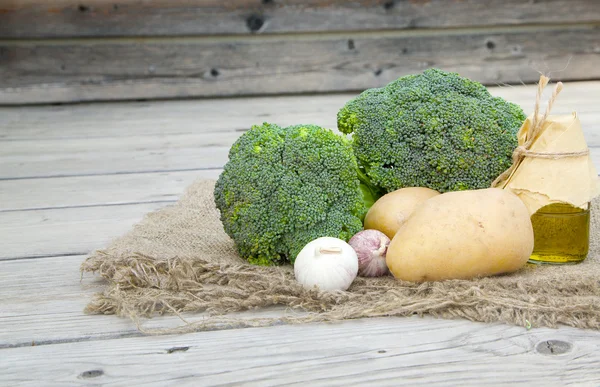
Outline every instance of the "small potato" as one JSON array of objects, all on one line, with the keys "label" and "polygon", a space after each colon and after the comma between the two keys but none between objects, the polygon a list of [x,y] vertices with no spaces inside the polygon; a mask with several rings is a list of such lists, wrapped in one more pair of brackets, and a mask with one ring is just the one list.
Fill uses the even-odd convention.
[{"label": "small potato", "polygon": [[408,220],[392,239],[387,251],[386,262],[393,275],[398,279],[415,282],[419,282],[452,279],[467,279],[516,271],[525,265],[532,253],[534,241],[532,226],[528,210],[522,201],[515,195],[508,191],[496,188],[445,193],[430,199],[417,208]]},{"label": "small potato", "polygon": [[367,213],[365,217],[364,224],[364,229],[374,229],[382,232],[391,239],[412,213],[415,208],[425,201],[435,196],[440,195],[440,193],[432,189],[421,187],[410,187],[396,190],[389,193],[383,196],[376,201]]}]

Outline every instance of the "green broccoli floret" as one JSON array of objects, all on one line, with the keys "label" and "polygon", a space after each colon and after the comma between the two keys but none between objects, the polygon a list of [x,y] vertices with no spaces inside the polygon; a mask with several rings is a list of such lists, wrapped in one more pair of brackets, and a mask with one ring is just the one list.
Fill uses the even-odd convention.
[{"label": "green broccoli floret", "polygon": [[511,165],[511,155],[517,144],[516,134],[526,116],[520,107],[501,98],[491,96],[485,87],[479,83],[438,69],[429,69],[422,74],[402,77],[382,88],[368,89],[345,105],[338,113],[338,129],[345,134],[353,133],[353,147],[359,163],[372,183],[383,191],[388,192],[405,187],[416,186],[427,187],[442,192],[460,190],[487,188],[496,177]]},{"label": "green broccoli floret", "polygon": [[216,205],[220,212],[225,231],[234,241],[240,255],[251,263],[261,265],[274,265],[294,261],[298,253],[309,242],[321,236],[337,237],[346,241],[362,228],[362,219],[368,208],[375,200],[368,186],[361,184],[358,174],[358,166],[349,140],[330,131],[314,125],[301,125],[284,128],[265,122],[262,126],[254,126],[234,143],[229,153],[229,159],[215,186],[214,195]]}]

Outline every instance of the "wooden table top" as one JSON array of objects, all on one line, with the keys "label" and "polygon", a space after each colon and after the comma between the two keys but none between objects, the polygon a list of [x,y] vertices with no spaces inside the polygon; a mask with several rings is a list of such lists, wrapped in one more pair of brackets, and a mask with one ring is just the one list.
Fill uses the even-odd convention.
[{"label": "wooden table top", "polygon": [[[81,385],[271,385],[294,384],[321,385],[458,385],[469,386],[519,384],[531,386],[600,385],[600,332],[566,327],[555,329],[475,323],[461,320],[439,320],[428,317],[364,319],[340,322],[221,330],[181,335],[143,336],[132,321],[114,316],[90,316],[83,313],[84,306],[103,285],[98,278],[87,275],[80,281],[79,265],[90,251],[104,247],[112,239],[124,233],[146,213],[175,202],[187,185],[199,178],[216,178],[224,165],[230,145],[252,125],[266,121],[286,125],[308,122],[335,129],[336,112],[352,94],[324,95],[13,107],[0,107],[0,385],[62,386]],[[600,166],[600,81],[566,83],[552,113],[578,112],[595,164]],[[491,87],[490,92],[521,104],[527,113],[532,112],[536,86]],[[144,327],[170,327],[183,324],[176,316],[162,316],[144,322]],[[265,316],[278,311],[254,311],[252,316]],[[189,320],[200,319],[201,315],[188,315]]]}]

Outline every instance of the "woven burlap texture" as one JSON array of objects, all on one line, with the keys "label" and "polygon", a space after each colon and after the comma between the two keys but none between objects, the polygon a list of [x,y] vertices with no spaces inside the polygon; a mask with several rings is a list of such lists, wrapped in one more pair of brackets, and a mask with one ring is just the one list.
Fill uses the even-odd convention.
[{"label": "woven burlap texture", "polygon": [[[129,232],[116,240],[105,249],[94,253],[82,264],[82,272],[98,272],[108,283],[104,291],[96,296],[85,309],[88,314],[115,314],[132,318],[139,326],[141,318],[165,313],[208,312],[196,323],[188,323],[167,331],[182,332],[215,328],[226,324],[236,326],[255,326],[312,321],[328,321],[369,317],[422,315],[427,314],[440,318],[460,318],[483,322],[502,322],[524,326],[556,326],[560,324],[583,328],[600,329],[600,268],[598,238],[598,201],[593,202],[590,251],[588,258],[579,265],[549,266],[529,265],[517,273],[473,280],[453,280],[419,284],[397,281],[393,277],[375,278],[357,278],[348,291],[323,292],[304,289],[295,281],[292,266],[261,267],[248,264],[237,255],[233,242],[224,232],[213,199],[214,180],[199,180],[190,186],[182,198],[175,204],[149,214]],[[239,317],[227,318],[227,313],[272,306],[283,305],[281,317],[256,319]]]}]

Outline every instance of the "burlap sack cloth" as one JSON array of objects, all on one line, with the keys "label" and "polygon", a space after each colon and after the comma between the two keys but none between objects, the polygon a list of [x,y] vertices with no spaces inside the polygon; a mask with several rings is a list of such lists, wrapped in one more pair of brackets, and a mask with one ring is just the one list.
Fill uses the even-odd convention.
[{"label": "burlap sack cloth", "polygon": [[[471,280],[454,280],[419,284],[397,281],[393,277],[377,278],[357,278],[348,291],[322,292],[304,289],[295,281],[292,267],[261,267],[250,265],[237,256],[232,240],[224,233],[213,198],[214,181],[201,180],[191,185],[179,202],[174,205],[149,214],[127,234],[114,241],[107,249],[93,253],[82,265],[83,272],[97,272],[109,282],[105,290],[86,307],[87,313],[114,314],[131,317],[139,326],[140,318],[165,313],[195,312],[206,311],[211,317],[198,318],[199,322],[182,324],[180,328],[167,331],[182,332],[214,328],[218,326],[258,326],[309,321],[323,321],[382,316],[403,316],[428,314],[440,318],[463,318],[474,321],[491,322],[497,321],[524,326],[554,326],[562,324],[583,328],[600,328],[600,247],[598,243],[600,203],[597,199],[592,205],[591,251],[586,261],[577,265],[553,266],[528,266],[514,274]],[[281,311],[281,317],[273,319],[227,319],[225,313],[282,304],[288,308]]]}]

